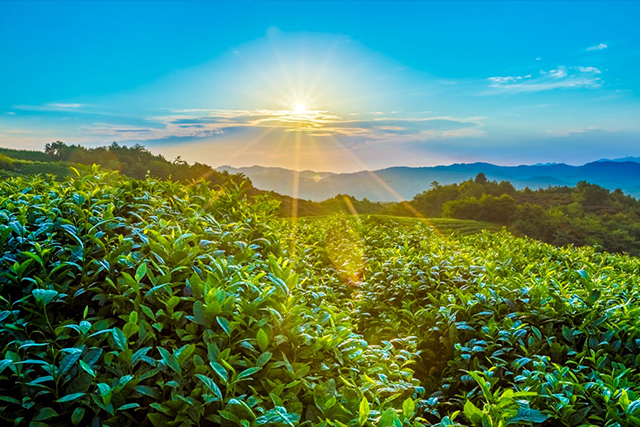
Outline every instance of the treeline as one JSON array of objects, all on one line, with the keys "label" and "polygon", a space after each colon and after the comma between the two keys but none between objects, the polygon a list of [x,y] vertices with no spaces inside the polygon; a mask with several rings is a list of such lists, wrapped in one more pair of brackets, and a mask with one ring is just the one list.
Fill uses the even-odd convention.
[{"label": "treeline", "polygon": [[613,191],[582,181],[574,187],[551,187],[535,190],[528,189],[517,190],[507,181],[497,182],[488,180],[481,172],[476,177],[458,184],[444,185],[433,182],[430,189],[415,196],[409,204],[423,215],[429,217],[439,216],[452,218],[480,220],[504,225],[515,234],[524,235],[559,246],[573,244],[577,246],[594,245],[611,252],[625,252],[635,255],[640,255],[640,201],[623,193],[619,188]]},{"label": "treeline", "polygon": [[[324,204],[298,199],[272,192],[255,189],[249,178],[242,174],[231,174],[226,171],[217,171],[208,165],[197,162],[190,164],[180,158],[169,160],[163,156],[152,153],[142,145],[125,146],[114,142],[108,146],[88,147],[67,144],[60,141],[45,144],[44,151],[22,150],[0,148],[0,178],[18,175],[49,174],[62,177],[72,173],[71,167],[86,169],[95,163],[105,170],[115,170],[126,176],[137,179],[143,179],[147,176],[168,180],[187,181],[205,179],[213,185],[223,185],[229,183],[238,186],[243,182],[243,194],[250,197],[267,195],[281,202],[278,213],[281,217],[294,216],[316,216],[339,212],[334,202],[328,201]],[[365,204],[352,198],[359,211]],[[344,212],[349,212],[346,206]]]},{"label": "treeline", "polygon": [[59,176],[71,174],[70,166],[78,167],[79,165],[90,166],[96,163],[106,170],[115,170],[124,175],[137,179],[143,179],[148,175],[152,177],[182,181],[198,180],[202,178],[214,184],[223,184],[230,182],[237,184],[245,180],[248,184],[246,194],[250,196],[268,195],[280,202],[279,215],[284,217],[289,216],[322,216],[340,212],[365,214],[392,213],[388,208],[393,205],[360,200],[348,195],[339,195],[320,203],[299,199],[269,191],[259,190],[252,186],[249,178],[242,174],[230,174],[226,171],[217,171],[208,165],[196,162],[191,165],[179,157],[171,161],[160,155],[154,154],[141,145],[125,146],[114,142],[110,145],[89,148],[79,145],[70,145],[60,141],[45,144],[44,151],[17,150],[0,147],[0,171],[6,171],[5,175],[47,173]]},{"label": "treeline", "polygon": [[366,214],[382,214],[402,216],[440,217],[481,221],[502,225],[515,234],[534,238],[558,246],[572,244],[576,246],[593,245],[610,252],[640,255],[640,202],[618,189],[612,191],[584,181],[578,183],[575,187],[555,186],[533,190],[529,188],[518,190],[508,181],[490,181],[481,172],[473,179],[444,186],[434,181],[429,189],[416,195],[411,201],[396,203],[382,203],[356,199],[350,196],[341,195],[317,204],[321,215],[326,215],[335,212]]},{"label": "treeline", "polygon": [[179,157],[172,161],[167,160],[164,156],[152,153],[139,143],[129,147],[114,142],[108,146],[89,148],[78,145],[68,145],[63,142],[58,141],[45,145],[45,154],[53,161],[73,162],[87,165],[98,164],[106,169],[118,171],[123,174],[136,179],[144,179],[146,175],[164,179],[171,179],[179,181],[186,180],[197,180],[202,178],[209,181],[213,184],[222,184],[232,181],[239,183],[243,181],[250,181],[247,177],[214,170],[211,166],[196,162],[190,165]]},{"label": "treeline", "polygon": [[[85,165],[90,166],[96,163],[105,169],[118,171],[127,176],[137,179],[144,179],[147,175],[157,178],[178,180],[176,181],[205,179],[213,184],[223,184],[229,182],[234,182],[238,184],[243,181],[250,181],[247,177],[214,170],[211,166],[200,163],[189,164],[180,158],[170,161],[160,155],[154,154],[141,145],[137,144],[130,147],[121,145],[115,142],[108,146],[92,147],[86,147],[79,145],[70,145],[60,141],[45,144],[45,152],[24,150],[0,149],[0,169],[17,173],[30,174],[34,165],[40,165],[42,173],[48,173],[59,174],[57,168],[60,164],[69,165]],[[67,166],[65,170],[70,171]]]},{"label": "treeline", "polygon": [[619,188],[613,191],[583,181],[572,187],[551,187],[535,190],[528,189],[517,190],[507,181],[489,181],[483,173],[458,184],[442,185],[434,181],[429,189],[416,195],[411,201],[395,203],[372,202],[366,199],[359,200],[352,196],[341,194],[322,202],[314,202],[256,189],[245,175],[217,171],[208,165],[200,163],[190,164],[178,158],[172,161],[152,153],[142,145],[124,146],[114,143],[108,146],[89,148],[78,145],[69,145],[59,141],[46,144],[44,152],[22,150],[0,149],[0,177],[19,174],[49,173],[60,176],[69,174],[69,166],[99,164],[103,168],[117,171],[132,178],[143,179],[147,176],[182,181],[205,179],[214,184],[234,183],[238,185],[245,180],[246,194],[251,197],[268,195],[280,202],[279,216],[322,216],[336,213],[436,217],[477,220],[503,225],[515,234],[527,236],[560,246],[570,244],[578,246],[594,245],[611,252],[624,252],[640,256],[640,201],[623,193]]}]

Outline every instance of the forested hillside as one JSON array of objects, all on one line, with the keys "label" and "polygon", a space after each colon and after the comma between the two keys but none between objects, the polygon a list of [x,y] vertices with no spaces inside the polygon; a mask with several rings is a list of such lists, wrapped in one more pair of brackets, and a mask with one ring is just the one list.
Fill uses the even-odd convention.
[{"label": "forested hillside", "polygon": [[[197,162],[191,165],[179,158],[170,162],[161,155],[154,154],[141,145],[126,146],[120,145],[115,142],[108,146],[102,146],[90,148],[79,145],[69,145],[58,141],[45,145],[44,152],[23,150],[0,149],[0,169],[4,169],[10,172],[26,174],[34,173],[33,163],[37,165],[40,169],[39,173],[50,173],[63,176],[73,174],[69,166],[82,165],[90,166],[94,164],[100,165],[107,170],[114,170],[132,178],[143,179],[148,175],[162,179],[187,180],[204,178],[214,184],[222,184],[228,182],[234,182],[239,183],[247,178],[240,175],[233,175],[226,172],[218,172],[209,166]],[[60,167],[65,168],[64,173],[60,172]],[[7,164],[7,158],[12,161]],[[4,157],[5,163],[1,163]]]},{"label": "forested hillside", "polygon": [[382,203],[354,197],[348,194],[352,189],[344,188],[344,192],[320,203],[256,189],[247,177],[214,170],[210,166],[198,163],[190,164],[178,158],[170,162],[160,155],[155,155],[140,145],[129,147],[113,144],[109,146],[92,148],[55,142],[46,145],[44,152],[0,149],[0,176],[8,176],[49,173],[62,178],[74,174],[71,167],[86,171],[94,164],[100,164],[103,169],[116,171],[139,180],[147,176],[184,182],[205,179],[210,185],[247,183],[244,193],[245,197],[259,197],[267,195],[280,201],[278,215],[284,217],[326,216],[337,213],[356,215],[386,215],[425,218],[447,218],[479,221],[505,227],[516,235],[532,237],[557,246],[571,245],[596,247],[610,252],[640,254],[640,201],[617,189],[612,191],[585,181],[579,182],[575,187],[555,186],[533,190],[527,187],[518,191],[510,181],[490,181],[484,173],[479,173],[475,178],[444,186],[434,180],[427,188],[407,202]]},{"label": "forested hillside", "polygon": [[351,426],[355,427],[446,426],[634,426],[640,423],[640,395],[638,312],[640,260],[627,256],[599,253],[593,249],[556,248],[534,240],[515,238],[507,232],[446,236],[419,221],[396,221],[345,216],[295,221],[274,216],[279,202],[268,197],[249,199],[232,183],[217,188],[204,181],[188,184],[154,179],[136,180],[96,168],[83,176],[56,181],[50,177],[16,177],[0,181],[0,417],[8,424],[35,427],[81,425],[124,426]]},{"label": "forested hillside", "polygon": [[621,188],[625,193],[640,197],[640,163],[638,158],[627,157],[613,160],[605,159],[577,166],[560,163],[513,166],[504,166],[481,162],[419,167],[407,167],[399,166],[376,170],[367,170],[349,173],[316,172],[308,170],[297,173],[290,169],[256,166],[235,168],[228,166],[222,166],[217,169],[235,173],[242,173],[250,178],[258,188],[277,191],[282,194],[293,195],[293,181],[297,182],[296,189],[296,196],[315,201],[320,201],[333,197],[349,188],[349,194],[359,199],[367,198],[373,201],[397,201],[396,194],[408,201],[415,195],[425,190],[431,182],[437,181],[444,185],[459,183],[474,177],[479,173],[484,173],[490,180],[509,181],[516,188],[521,190],[527,187],[533,189],[546,188],[550,186],[565,186],[572,187],[583,181],[594,183],[611,190]]},{"label": "forested hillside", "polygon": [[409,204],[426,217],[439,216],[463,219],[473,219],[506,225],[515,233],[532,237],[559,246],[571,244],[579,246],[594,245],[611,252],[626,252],[636,255],[640,254],[640,201],[618,190],[611,191],[583,181],[574,187],[552,187],[536,190],[517,190],[508,182],[489,181],[482,173],[474,179],[443,186],[434,181],[430,189],[415,196]]},{"label": "forested hillside", "polygon": [[279,215],[288,217],[294,208],[301,216],[326,214],[320,207],[312,202],[301,200],[295,200],[291,197],[257,189],[253,186],[249,178],[240,174],[231,174],[225,171],[219,172],[207,165],[199,163],[189,164],[179,158],[169,161],[161,155],[154,154],[141,145],[136,145],[129,147],[120,145],[115,142],[108,146],[89,148],[78,145],[70,145],[57,141],[46,145],[44,151],[19,150],[4,148],[0,148],[0,177],[19,176],[38,174],[50,174],[60,178],[76,175],[73,169],[84,171],[90,170],[92,164],[100,165],[103,170],[112,170],[136,179],[143,179],[147,176],[184,182],[203,179],[213,185],[230,183],[234,186],[246,181],[244,196],[253,197],[267,194],[281,201]]}]

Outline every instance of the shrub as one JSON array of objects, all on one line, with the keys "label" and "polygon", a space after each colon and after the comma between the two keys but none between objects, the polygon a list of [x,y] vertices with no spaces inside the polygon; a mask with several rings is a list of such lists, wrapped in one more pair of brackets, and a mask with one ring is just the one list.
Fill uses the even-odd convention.
[{"label": "shrub", "polygon": [[0,154],[0,169],[2,170],[13,171],[14,169],[14,160],[11,158],[3,154]]}]

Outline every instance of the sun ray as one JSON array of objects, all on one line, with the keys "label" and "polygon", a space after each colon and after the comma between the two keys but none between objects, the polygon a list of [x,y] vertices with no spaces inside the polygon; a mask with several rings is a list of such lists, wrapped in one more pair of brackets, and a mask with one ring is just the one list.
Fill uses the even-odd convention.
[{"label": "sun ray", "polygon": [[279,50],[272,39],[270,45],[277,63],[280,70],[281,75],[283,78],[283,82],[288,86],[288,90],[287,94],[292,94],[295,96],[297,95],[297,91],[290,75],[289,68],[285,64],[283,60]]},{"label": "sun ray", "polygon": [[442,233],[435,227],[431,221],[416,209],[386,182],[373,171],[348,147],[338,138],[334,136],[330,136],[338,145],[342,147],[349,157],[352,158],[359,168],[367,172],[369,176],[390,194],[396,201],[400,203],[418,219],[423,223],[428,226],[437,234],[446,238],[448,237]]},{"label": "sun ray", "polygon": [[[268,87],[278,93],[279,93],[278,97],[286,97],[290,92],[285,88],[276,80],[267,74],[264,67],[260,63],[248,60],[247,56],[240,54],[236,57],[243,63],[243,65],[251,70],[251,74],[260,78],[261,84]],[[269,95],[268,91],[263,91],[254,93],[251,95],[259,97],[263,103],[273,103],[273,98]],[[243,97],[245,95],[240,86],[234,88],[237,92],[239,97]]]},{"label": "sun ray", "polygon": [[348,209],[353,216],[358,220],[359,220],[359,215],[355,207],[348,196],[344,195],[346,196],[343,196],[343,199]]},{"label": "sun ray", "polygon": [[336,48],[338,44],[338,37],[336,39],[328,50],[320,66],[318,67],[313,80],[309,86],[308,91],[307,91],[309,95],[315,93],[316,86],[319,84],[321,77],[324,73],[330,62],[330,61],[334,54]]}]

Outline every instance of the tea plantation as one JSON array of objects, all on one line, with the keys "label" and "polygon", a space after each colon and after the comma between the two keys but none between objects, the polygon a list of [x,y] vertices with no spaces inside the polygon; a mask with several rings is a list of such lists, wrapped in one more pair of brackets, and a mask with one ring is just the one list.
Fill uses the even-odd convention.
[{"label": "tea plantation", "polygon": [[640,358],[639,259],[598,252],[591,248],[558,248],[499,232],[445,234],[420,221],[399,222],[339,216],[307,221],[276,218],[277,201],[242,198],[244,188],[211,189],[205,182],[188,185],[150,179],[139,181],[95,169],[86,176],[57,181],[49,177],[18,177],[0,181],[0,417],[4,426],[274,426],[387,427],[420,426],[640,426]]}]

